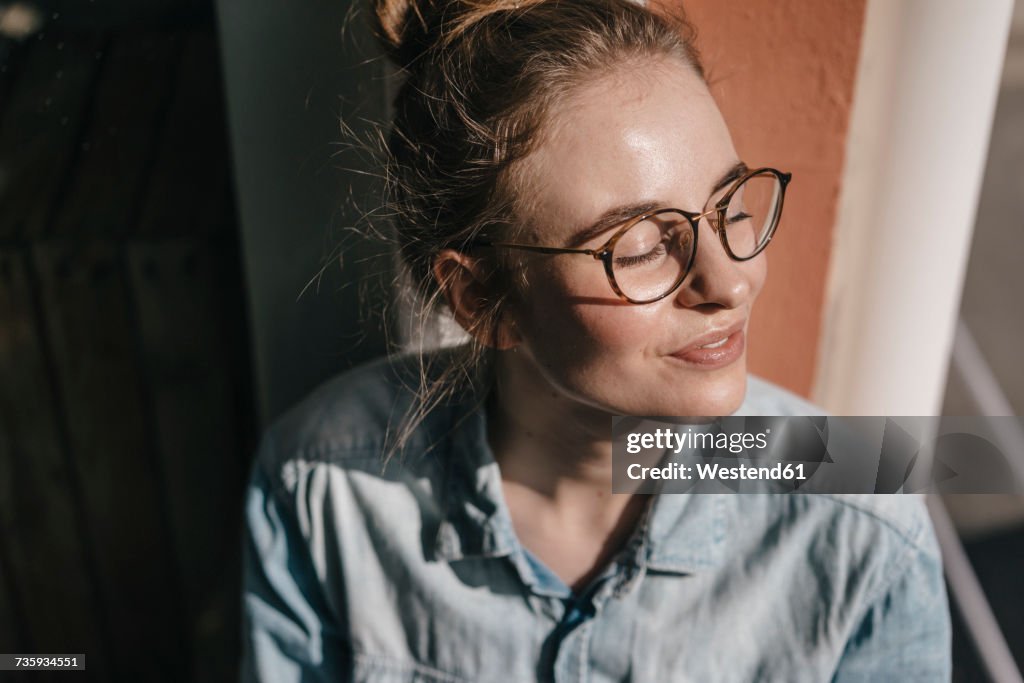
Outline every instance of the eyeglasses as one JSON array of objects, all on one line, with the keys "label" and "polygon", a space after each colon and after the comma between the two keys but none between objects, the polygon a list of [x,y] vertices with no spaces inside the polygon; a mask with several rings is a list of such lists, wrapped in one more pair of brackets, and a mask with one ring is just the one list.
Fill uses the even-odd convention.
[{"label": "eyeglasses", "polygon": [[602,245],[595,249],[576,249],[477,239],[472,243],[478,246],[510,248],[548,254],[574,253],[588,255],[603,262],[607,278],[612,289],[620,298],[634,304],[653,303],[673,293],[685,280],[692,267],[697,250],[699,221],[706,217],[712,230],[717,233],[727,255],[735,261],[747,261],[759,255],[771,240],[779,223],[785,192],[792,175],[772,168],[760,168],[747,171],[733,183],[709,197],[701,214],[674,208],[666,208],[643,213],[628,220]]}]

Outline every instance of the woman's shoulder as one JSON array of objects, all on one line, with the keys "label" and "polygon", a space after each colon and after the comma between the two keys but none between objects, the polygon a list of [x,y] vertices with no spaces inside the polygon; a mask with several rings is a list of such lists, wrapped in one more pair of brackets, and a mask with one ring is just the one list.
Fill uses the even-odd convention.
[{"label": "woman's shoulder", "polygon": [[871,545],[873,539],[883,536],[890,540],[897,554],[921,554],[938,559],[939,549],[924,496],[916,494],[805,494],[812,498],[817,498],[818,504],[828,510],[826,516],[830,523],[854,529],[872,530],[863,534],[866,545]]},{"label": "woman's shoulder", "polygon": [[[381,357],[346,371],[322,383],[269,425],[262,437],[261,458],[278,460],[295,459],[339,462],[347,459],[365,457],[381,458],[405,419],[415,410],[422,390],[423,375],[450,361],[450,349],[424,353],[396,353]],[[438,427],[451,424],[450,414],[466,397],[455,396],[437,404],[418,424],[408,440],[411,448],[438,432]]]},{"label": "woman's shoulder", "polygon": [[[771,496],[775,512],[781,515],[791,514],[798,508],[802,516],[811,515],[822,525],[831,527],[858,528],[868,545],[883,537],[892,541],[892,548],[901,552],[920,552],[937,557],[938,551],[926,506],[920,496],[896,494],[794,494],[805,499],[802,505],[790,505],[783,495]],[[760,377],[749,375],[746,397],[736,415],[828,417],[824,409],[786,389]]]},{"label": "woman's shoulder", "polygon": [[853,601],[866,605],[910,576],[926,578],[930,583],[941,583],[942,563],[939,545],[923,498],[919,495],[886,494],[844,495],[792,493],[778,494],[731,495],[732,520],[728,527],[734,536],[731,551],[734,556],[757,556],[767,565],[799,568],[800,582],[815,580],[828,582],[830,591],[838,595],[858,596]]}]

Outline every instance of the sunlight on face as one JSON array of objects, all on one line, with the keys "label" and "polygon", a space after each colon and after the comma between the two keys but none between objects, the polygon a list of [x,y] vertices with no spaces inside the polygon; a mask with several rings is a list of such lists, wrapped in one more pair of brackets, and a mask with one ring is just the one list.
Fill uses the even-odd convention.
[{"label": "sunlight on face", "polygon": [[[638,306],[624,302],[612,291],[601,262],[581,254],[525,255],[526,286],[509,311],[523,340],[518,351],[557,394],[609,413],[657,415],[724,415],[737,410],[746,389],[746,323],[767,274],[764,254],[744,263],[730,260],[706,219],[698,227],[698,246],[692,271],[677,291],[658,301]],[[700,76],[673,59],[623,66],[579,88],[553,111],[545,139],[519,169],[528,186],[530,209],[522,241],[550,246],[596,248],[606,242],[633,208],[647,206],[701,212],[720,181],[740,161],[724,121]],[[613,226],[584,242],[573,243],[573,236],[599,222]]]}]

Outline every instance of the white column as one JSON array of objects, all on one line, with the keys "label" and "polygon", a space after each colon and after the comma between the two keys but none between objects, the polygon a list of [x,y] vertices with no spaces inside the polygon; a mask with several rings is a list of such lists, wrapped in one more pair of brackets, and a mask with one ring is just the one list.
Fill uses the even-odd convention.
[{"label": "white column", "polygon": [[940,411],[979,192],[1012,11],[1012,0],[943,0],[868,0],[860,61],[827,295],[814,398],[833,414],[932,415]]}]

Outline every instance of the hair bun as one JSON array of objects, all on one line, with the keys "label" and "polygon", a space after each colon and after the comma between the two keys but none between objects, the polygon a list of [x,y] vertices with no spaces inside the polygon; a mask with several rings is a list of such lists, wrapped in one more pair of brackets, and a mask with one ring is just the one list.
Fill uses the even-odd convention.
[{"label": "hair bun", "polygon": [[527,10],[531,6],[541,4],[545,0],[372,0],[377,35],[391,59],[402,68],[407,68],[439,41],[453,41],[479,22],[493,15]]},{"label": "hair bun", "polygon": [[399,67],[406,68],[425,52],[430,47],[433,17],[438,10],[438,5],[445,4],[445,0],[373,0],[373,13],[377,35],[388,55]]}]

